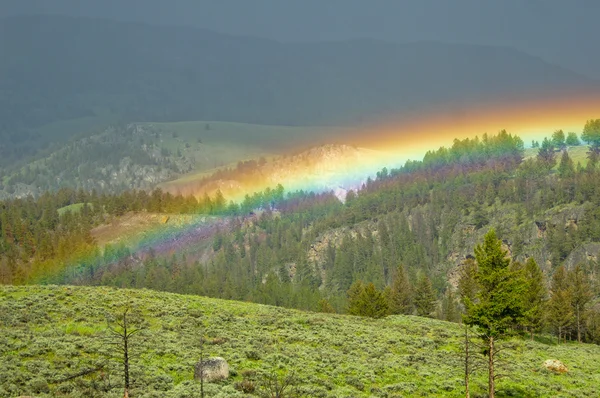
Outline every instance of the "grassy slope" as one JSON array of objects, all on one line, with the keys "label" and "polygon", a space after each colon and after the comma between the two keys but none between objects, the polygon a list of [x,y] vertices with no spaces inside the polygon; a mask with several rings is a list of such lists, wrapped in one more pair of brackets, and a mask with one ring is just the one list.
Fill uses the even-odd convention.
[{"label": "grassy slope", "polygon": [[[134,360],[133,373],[138,386],[135,396],[160,397],[184,397],[199,396],[199,387],[192,381],[194,364],[199,358],[197,343],[200,332],[197,317],[204,322],[208,339],[207,354],[225,357],[233,374],[227,381],[207,386],[207,395],[213,397],[244,396],[233,387],[244,378],[259,380],[261,371],[297,370],[302,390],[312,397],[343,397],[462,396],[461,325],[415,317],[389,317],[381,321],[347,316],[310,313],[245,303],[146,291],[122,290],[108,288],[35,286],[19,287],[2,286],[0,290],[0,397],[32,393],[29,384],[45,391],[43,379],[49,382],[49,393],[35,396],[86,396],[85,388],[93,385],[93,377],[60,383],[51,382],[90,367],[104,359],[102,353],[113,349],[105,340],[105,315],[118,312],[126,302],[142,313],[150,328],[134,340],[132,350],[139,355]],[[600,375],[597,371],[598,346],[569,344],[557,346],[515,339],[516,350],[507,350],[504,357],[510,366],[510,377],[499,382],[499,396],[566,397],[599,396]],[[542,369],[542,361],[549,358],[559,358],[569,367],[569,374],[556,375]],[[118,363],[112,362],[108,371],[114,389],[95,396],[123,396],[118,384]],[[485,371],[480,371],[473,377],[473,397],[483,396],[486,384]],[[96,381],[98,387],[104,385],[98,374]]]},{"label": "grassy slope", "polygon": [[[582,164],[580,165],[584,168],[587,164],[587,153],[589,149],[588,145],[582,145],[580,146],[568,147],[569,156],[573,161],[576,167],[578,162]],[[539,149],[537,148],[529,148],[525,150],[524,159],[532,158],[536,157]],[[557,164],[555,168],[557,169],[560,162],[561,157],[561,153],[557,151],[556,156]]]},{"label": "grassy slope", "polygon": [[84,204],[85,203],[77,203],[69,205],[68,205],[58,209],[58,215],[62,215],[68,211],[70,211],[73,213],[77,213],[83,208]]},{"label": "grassy slope", "polygon": [[[268,159],[272,158],[272,154],[290,151],[305,147],[312,147],[340,140],[349,129],[341,127],[329,127],[279,126],[261,125],[242,123],[206,121],[192,121],[188,122],[158,123],[145,123],[161,130],[177,133],[179,141],[191,143],[192,147],[200,137],[203,143],[210,146],[214,156],[220,159],[221,166],[212,168],[201,167],[176,179],[159,184],[158,186],[165,189],[198,180],[210,176],[219,170],[225,168],[235,168],[238,161],[257,159],[262,156]],[[164,141],[164,146],[175,152],[178,148],[168,141]]]}]

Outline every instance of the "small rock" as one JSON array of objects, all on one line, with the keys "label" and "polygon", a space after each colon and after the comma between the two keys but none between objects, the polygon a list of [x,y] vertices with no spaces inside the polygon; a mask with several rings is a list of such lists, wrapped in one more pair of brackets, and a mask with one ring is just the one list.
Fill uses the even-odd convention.
[{"label": "small rock", "polygon": [[220,380],[225,379],[229,377],[229,368],[228,364],[226,360],[220,357],[212,357],[198,362],[195,366],[194,378],[199,381],[202,376],[203,380],[208,382]]},{"label": "small rock", "polygon": [[548,359],[543,364],[545,368],[556,373],[567,373],[568,371],[567,367],[561,362],[559,360],[553,359]]}]

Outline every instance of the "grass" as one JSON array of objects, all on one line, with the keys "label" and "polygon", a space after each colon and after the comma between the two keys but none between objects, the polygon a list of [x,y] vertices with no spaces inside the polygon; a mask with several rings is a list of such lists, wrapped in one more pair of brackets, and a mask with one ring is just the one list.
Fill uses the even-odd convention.
[{"label": "grass", "polygon": [[[581,145],[567,148],[569,156],[573,161],[573,162],[576,167],[579,161],[582,167],[586,166],[588,161],[587,154],[589,147],[586,145]],[[539,148],[529,148],[525,150],[524,159],[532,158],[536,158]],[[556,152],[556,157],[557,163],[554,169],[558,169],[558,165],[560,164],[561,152]]]},{"label": "grass", "polygon": [[73,213],[78,213],[84,205],[84,203],[76,203],[74,204],[68,205],[58,209],[57,211],[61,216],[68,211],[72,212]]},{"label": "grass", "polygon": [[[38,286],[13,287],[4,285],[0,289],[0,396],[35,395],[41,397],[58,396],[71,397],[82,396],[121,397],[122,393],[119,380],[121,368],[115,358],[109,359],[116,351],[107,338],[105,317],[117,314],[128,304],[148,327],[132,340],[132,374],[134,381],[133,397],[199,397],[199,386],[193,379],[193,365],[199,358],[199,338],[202,333],[207,338],[206,354],[225,358],[229,363],[231,375],[227,380],[204,386],[209,397],[257,396],[264,373],[297,373],[297,388],[309,397],[376,397],[463,396],[462,377],[462,329],[460,325],[420,317],[395,316],[380,320],[305,312],[253,304],[141,290],[122,290],[102,287]],[[511,342],[516,348],[504,352],[503,372],[510,376],[498,383],[498,396],[561,397],[599,396],[600,376],[597,371],[598,346],[570,344],[558,346],[516,339]],[[569,373],[561,375],[551,373],[542,368],[543,361],[550,358],[560,359],[568,366]],[[472,381],[472,397],[485,397],[486,377],[484,370],[476,373]],[[67,377],[105,363],[104,371],[62,382]],[[243,381],[257,387],[253,394],[245,394],[236,388]]]},{"label": "grass", "polygon": [[[166,189],[210,176],[221,169],[235,167],[237,162],[264,157],[270,159],[274,154],[298,149],[298,147],[311,147],[326,143],[342,136],[347,129],[339,127],[295,126],[260,125],[244,123],[205,121],[188,121],[186,122],[154,123],[140,123],[140,125],[154,128],[168,133],[163,135],[162,146],[175,154],[179,149],[191,157],[203,158],[203,153],[195,148],[205,147],[209,149],[211,158],[218,159],[209,165],[203,164],[197,166],[195,171],[186,174],[175,180],[159,184],[159,186]],[[186,151],[183,147],[190,147]]]}]

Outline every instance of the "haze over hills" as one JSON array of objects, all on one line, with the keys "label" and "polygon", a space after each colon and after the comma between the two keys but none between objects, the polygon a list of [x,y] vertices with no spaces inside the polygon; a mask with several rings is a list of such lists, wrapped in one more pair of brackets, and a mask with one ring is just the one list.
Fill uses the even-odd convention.
[{"label": "haze over hills", "polygon": [[187,178],[209,175],[225,166],[230,167],[240,161],[258,160],[271,154],[284,153],[304,144],[309,141],[316,147],[322,141],[343,137],[348,129],[298,126],[271,126],[224,122],[199,121],[194,122],[160,123],[136,123],[111,126],[101,133],[74,140],[48,155],[20,167],[15,167],[7,172],[3,182],[0,178],[0,198],[13,197],[37,196],[47,190],[53,191],[65,187],[103,192],[121,192],[128,189],[152,189],[159,183],[179,178],[184,173],[192,172]]},{"label": "haze over hills", "polygon": [[52,16],[25,16],[4,19],[0,25],[0,129],[3,139],[0,153],[5,162],[33,155],[48,142],[64,141],[69,138],[68,129],[60,128],[42,134],[41,127],[67,120],[85,120],[90,125],[121,121],[213,120],[292,125],[350,124],[391,114],[405,113],[450,102],[455,106],[492,99],[548,95],[561,90],[593,90],[599,86],[595,81],[510,48],[425,42],[406,44],[397,44],[371,40],[358,40],[322,43],[281,43],[271,40],[231,36],[193,28],[155,26],[95,19]]},{"label": "haze over hills", "polygon": [[124,21],[135,21],[161,25],[194,26],[236,35],[261,37],[293,42],[304,41],[342,40],[354,38],[370,38],[402,42],[425,40],[492,45],[503,45],[518,49],[597,79],[600,78],[600,56],[597,52],[596,15],[600,14],[600,3],[594,0],[576,0],[569,2],[558,0],[535,0],[524,2],[520,0],[506,0],[499,2],[483,2],[476,0],[456,0],[449,2],[434,0],[376,0],[372,1],[356,0],[305,0],[301,2],[282,2],[278,0],[220,0],[176,0],[177,8],[161,0],[104,0],[100,2],[82,2],[78,0],[3,0],[0,17],[24,14],[54,14],[105,18]]}]

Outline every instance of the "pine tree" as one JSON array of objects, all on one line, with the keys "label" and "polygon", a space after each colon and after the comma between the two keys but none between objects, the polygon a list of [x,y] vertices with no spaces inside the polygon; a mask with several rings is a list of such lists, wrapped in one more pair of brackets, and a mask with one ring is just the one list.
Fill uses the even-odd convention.
[{"label": "pine tree", "polygon": [[596,152],[600,150],[600,119],[593,120],[588,120],[585,125],[583,131],[581,135],[582,140],[586,142],[590,146],[590,150]]},{"label": "pine tree", "polygon": [[458,322],[460,318],[460,314],[457,308],[457,302],[456,304],[455,294],[451,288],[448,288],[444,296],[442,303],[442,319],[451,322]]},{"label": "pine tree", "polygon": [[590,283],[589,278],[585,273],[581,265],[577,265],[572,271],[568,273],[568,282],[571,293],[571,303],[576,325],[578,342],[581,343],[582,339],[583,326],[585,323],[585,316],[587,312],[587,306],[593,298],[593,295]]},{"label": "pine tree", "polygon": [[351,315],[361,315],[361,295],[364,290],[364,286],[362,281],[358,280],[351,285],[347,292],[348,306],[348,313]]},{"label": "pine tree", "polygon": [[556,328],[558,340],[559,344],[564,335],[562,331],[572,323],[573,316],[572,307],[572,295],[568,283],[566,270],[565,270],[564,266],[559,266],[555,271],[552,278],[551,289],[551,296],[548,305],[548,321],[552,326]]},{"label": "pine tree", "polygon": [[373,283],[365,285],[359,280],[352,285],[348,291],[348,314],[376,318],[381,318],[386,316],[389,310],[386,298],[382,292],[378,291]]},{"label": "pine tree", "polygon": [[530,330],[531,338],[533,341],[534,332],[539,330],[543,326],[544,314],[544,307],[547,296],[547,291],[542,271],[533,257],[530,257],[526,262],[524,270],[527,283],[527,289],[523,296],[525,311],[525,326]]},{"label": "pine tree", "polygon": [[564,134],[563,130],[556,130],[552,135],[552,143],[553,145],[561,150],[563,150],[566,146],[565,134]]},{"label": "pine tree", "polygon": [[373,283],[369,283],[369,284],[365,286],[360,298],[361,304],[361,314],[359,315],[375,318],[380,318],[384,317],[388,314],[389,310],[386,298],[382,292],[378,291]]},{"label": "pine tree", "polygon": [[567,135],[566,141],[566,145],[571,146],[577,146],[581,145],[581,143],[576,133],[574,132],[569,132]]},{"label": "pine tree", "polygon": [[495,397],[495,381],[496,377],[494,367],[498,350],[496,346],[498,340],[502,339],[522,318],[524,314],[522,296],[526,288],[526,283],[520,272],[512,270],[509,266],[510,262],[506,251],[501,248],[501,241],[496,236],[496,232],[492,229],[485,235],[483,244],[475,247],[475,256],[478,267],[476,279],[479,288],[474,301],[466,297],[467,313],[463,318],[467,325],[476,326],[480,337],[487,348],[484,352],[488,359],[488,393],[490,398]]},{"label": "pine tree", "polygon": [[542,143],[538,151],[537,158],[538,162],[541,166],[547,170],[551,170],[556,164],[556,160],[554,151],[554,147],[551,141],[545,138]]},{"label": "pine tree", "polygon": [[430,279],[424,274],[418,281],[415,291],[414,298],[414,303],[416,310],[418,316],[430,317],[435,309],[436,303],[436,296],[431,283]]},{"label": "pine tree", "polygon": [[390,314],[408,314],[412,313],[412,296],[411,287],[404,268],[401,264],[395,271],[389,294],[389,302]]},{"label": "pine tree", "polygon": [[558,170],[559,174],[561,178],[568,178],[572,177],[575,173],[575,167],[573,161],[569,156],[567,151],[565,150],[562,154]]},{"label": "pine tree", "polygon": [[477,264],[473,259],[469,258],[464,263],[460,269],[459,274],[458,290],[461,302],[466,310],[467,303],[474,302],[479,288],[476,278],[478,270]]},{"label": "pine tree", "polygon": [[331,305],[327,299],[324,298],[320,300],[318,306],[318,311],[324,313],[335,313],[335,310]]}]

